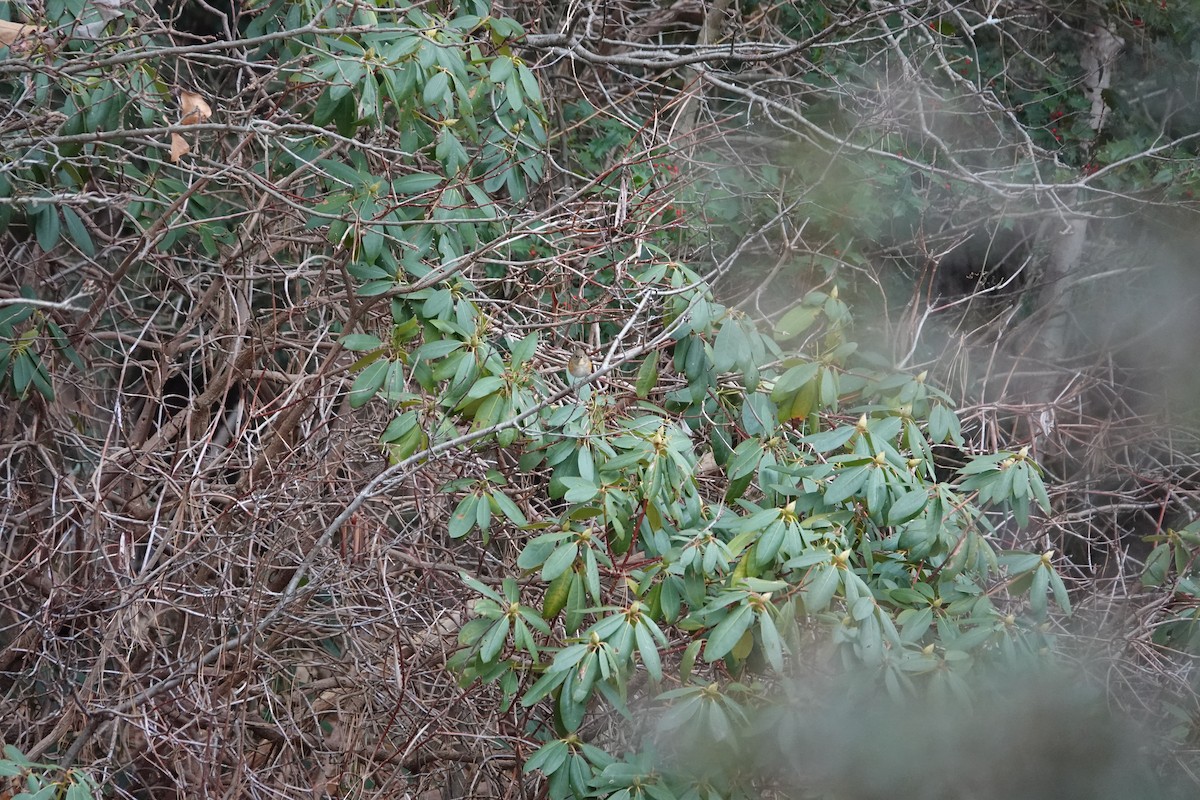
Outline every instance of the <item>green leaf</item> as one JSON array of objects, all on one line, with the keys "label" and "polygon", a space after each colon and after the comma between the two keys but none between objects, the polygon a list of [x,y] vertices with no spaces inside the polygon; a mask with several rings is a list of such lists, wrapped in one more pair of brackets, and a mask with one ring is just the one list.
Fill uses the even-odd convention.
[{"label": "green leaf", "polygon": [[838,401],[840,394],[839,383],[840,381],[838,372],[831,368],[822,369],[819,388],[819,396],[821,405],[831,410],[836,410],[838,405]]},{"label": "green leaf", "polygon": [[382,341],[376,336],[365,334],[351,334],[342,338],[341,342],[344,348],[353,351],[370,351],[382,347]]},{"label": "green leaf", "polygon": [[525,571],[542,566],[553,551],[567,538],[573,534],[566,532],[546,534],[536,537],[527,543],[518,558],[517,566]]},{"label": "green leaf", "polygon": [[430,190],[443,182],[444,176],[423,172],[413,172],[405,175],[393,181],[392,186],[394,192],[399,195],[418,194]]},{"label": "green leaf", "polygon": [[[33,306],[18,303],[7,306],[0,306],[0,330],[7,328],[11,328],[24,322],[32,316],[33,312]],[[6,336],[11,336],[11,332],[3,334]]]},{"label": "green leaf", "polygon": [[[51,320],[46,320],[47,326],[55,345],[59,350],[70,362],[74,366],[82,372],[86,370],[86,366],[75,349],[71,346],[70,339],[62,328],[56,323]],[[0,369],[0,376],[5,371]]]},{"label": "green leaf", "polygon": [[656,353],[649,353],[639,367],[635,382],[635,393],[640,399],[645,399],[656,385],[658,377],[658,359]]},{"label": "green leaf", "polygon": [[414,411],[408,411],[394,418],[385,429],[379,440],[385,443],[397,441],[402,438],[418,425],[418,414]]},{"label": "green leaf", "polygon": [[1049,567],[1043,565],[1034,571],[1029,591],[1029,601],[1032,614],[1037,619],[1045,619],[1047,611],[1047,594],[1049,586],[1049,577],[1052,571]]},{"label": "green leaf", "polygon": [[364,121],[376,120],[379,116],[380,107],[379,100],[378,83],[373,75],[369,74],[360,84],[360,95],[358,101],[357,112],[360,119]]},{"label": "green leaf", "polygon": [[582,679],[578,678],[576,672],[568,672],[559,695],[556,710],[563,729],[567,731],[577,731],[582,722],[594,684],[594,671],[597,667],[594,658],[590,664],[585,662],[584,675]]},{"label": "green leaf", "polygon": [[42,206],[35,220],[35,234],[38,245],[44,251],[50,251],[57,243],[60,236],[61,226],[58,210],[52,206]]},{"label": "green leaf", "polygon": [[695,639],[685,649],[682,655],[680,665],[680,682],[686,686],[690,681],[694,667],[696,658],[703,643],[703,640]]},{"label": "green leaf", "polygon": [[512,58],[505,55],[500,55],[495,58],[490,65],[489,70],[489,80],[497,84],[503,83],[509,79],[514,74],[515,70]]},{"label": "green leaf", "polygon": [[349,395],[349,402],[352,408],[359,408],[366,404],[381,388],[386,377],[389,361],[385,359],[377,359],[363,369],[352,385]]},{"label": "green leaf", "polygon": [[85,255],[92,257],[97,253],[89,233],[78,214],[68,206],[63,206],[62,211],[62,216],[71,239]]},{"label": "green leaf", "polygon": [[657,644],[648,625],[642,619],[635,627],[635,638],[642,661],[653,680],[658,681],[662,680],[661,662]]},{"label": "green leaf", "polygon": [[801,305],[793,308],[780,319],[775,328],[775,338],[781,342],[795,337],[807,330],[816,321],[822,309]]},{"label": "green leaf", "polygon": [[819,453],[828,453],[841,447],[849,441],[857,432],[857,428],[853,425],[845,425],[831,430],[805,437],[802,441]]},{"label": "green leaf", "polygon": [[869,616],[874,613],[875,604],[874,597],[859,597],[852,605],[850,609],[851,617],[856,621],[860,622]]},{"label": "green leaf", "polygon": [[[573,634],[580,628],[583,622],[586,602],[584,581],[580,579],[573,579],[570,585],[564,621],[564,627],[568,633]],[[595,580],[597,584],[593,593],[593,602],[599,606],[599,596],[598,578],[590,573],[591,569],[595,564],[595,558],[586,559],[589,571],[588,582]]]},{"label": "green leaf", "polygon": [[496,591],[475,579],[464,571],[460,571],[460,578],[466,586],[481,595],[493,601],[497,604],[505,604],[504,600]]},{"label": "green leaf", "polygon": [[491,514],[491,504],[487,496],[481,494],[475,508],[476,518],[474,523],[483,535],[483,541],[485,545],[489,541],[488,534],[490,528]]},{"label": "green leaf", "polygon": [[[668,709],[659,722],[659,729],[665,731],[672,731],[693,723],[697,716],[703,712],[706,704],[694,688],[690,687],[678,691],[689,693],[681,702],[675,703]],[[674,692],[665,692],[660,697],[665,699],[673,696]]]},{"label": "green leaf", "polygon": [[940,443],[948,441],[961,445],[963,441],[961,436],[959,419],[954,412],[939,403],[934,405],[930,411],[928,424],[931,439],[935,442]]},{"label": "green leaf", "polygon": [[571,503],[587,503],[599,494],[599,488],[593,480],[577,477],[563,477],[562,482],[566,489],[564,499]]},{"label": "green leaf", "polygon": [[100,795],[94,795],[90,787],[83,781],[72,782],[66,793],[65,800],[92,800],[93,797],[97,797]]},{"label": "green leaf", "polygon": [[1060,575],[1052,569],[1048,569],[1049,573],[1049,583],[1056,603],[1064,613],[1070,614],[1072,610],[1068,592]]},{"label": "green leaf", "polygon": [[966,476],[971,476],[995,473],[999,472],[999,466],[1002,461],[1012,457],[1010,453],[1000,451],[1000,453],[977,456],[972,457],[966,465],[959,470],[959,474]]},{"label": "green leaf", "polygon": [[716,337],[713,347],[713,358],[715,367],[718,372],[728,372],[734,369],[748,354],[749,344],[739,323],[735,320],[727,318],[722,325]]},{"label": "green leaf", "polygon": [[505,386],[505,382],[503,378],[489,375],[478,379],[474,383],[470,388],[465,399],[470,400],[480,399],[493,394],[497,392]]},{"label": "green leaf", "polygon": [[904,643],[918,643],[933,624],[933,610],[927,607],[920,609],[909,609],[901,613],[898,620],[901,624],[901,638]]},{"label": "green leaf", "polygon": [[595,482],[595,464],[591,446],[584,445],[579,448],[577,460],[578,477],[590,482]]},{"label": "green leaf", "polygon": [[571,673],[570,670],[552,670],[547,672],[522,696],[521,703],[523,707],[529,707],[539,702],[561,685]]},{"label": "green leaf", "polygon": [[746,439],[735,448],[727,468],[730,479],[735,480],[751,475],[756,469],[763,454],[763,443],[756,439]]},{"label": "green leaf", "polygon": [[893,526],[902,524],[915,518],[923,512],[928,500],[928,492],[923,489],[909,491],[892,503],[888,513],[887,524]]},{"label": "green leaf", "polygon": [[1165,542],[1155,546],[1146,560],[1141,579],[1143,586],[1162,586],[1165,582],[1171,562],[1171,545]]},{"label": "green leaf", "polygon": [[45,361],[39,357],[36,357],[34,363],[34,371],[32,375],[32,381],[34,386],[42,396],[48,400],[53,400],[55,396]]},{"label": "green leaf", "polygon": [[517,62],[516,67],[521,86],[526,97],[535,103],[541,103],[541,98],[540,89],[533,73],[524,63]]},{"label": "green leaf", "polygon": [[821,366],[819,362],[812,362],[790,367],[775,383],[771,393],[772,402],[780,403],[792,396],[795,392],[812,381],[817,375]]},{"label": "green leaf", "polygon": [[784,568],[789,569],[803,569],[818,564],[829,564],[832,560],[833,554],[825,548],[806,550],[799,555],[789,560],[784,564]]},{"label": "green leaf", "polygon": [[502,491],[497,491],[490,494],[490,499],[495,505],[498,511],[504,515],[510,522],[523,527],[528,525],[528,520],[517,505]]},{"label": "green leaf", "polygon": [[765,567],[773,561],[783,543],[786,531],[786,525],[782,520],[777,519],[767,526],[760,536],[755,546],[756,566]]},{"label": "green leaf", "polygon": [[528,759],[522,769],[522,773],[527,773],[540,769],[545,775],[552,775],[559,770],[566,761],[569,752],[567,744],[563,740],[555,739],[543,745]]},{"label": "green leaf", "polygon": [[824,610],[830,602],[840,584],[839,571],[835,566],[829,564],[816,566],[810,571],[805,587],[804,603],[806,611],[811,614]]},{"label": "green leaf", "polygon": [[17,397],[24,397],[37,369],[37,356],[26,349],[16,354],[12,364],[12,376],[14,391]]},{"label": "green leaf", "polygon": [[704,654],[705,660],[710,663],[724,656],[731,651],[741,638],[753,620],[753,612],[749,605],[743,600],[742,604],[735,608],[721,620],[709,635]]},{"label": "green leaf", "polygon": [[570,594],[571,582],[579,579],[578,574],[573,571],[564,571],[550,583],[546,590],[543,600],[542,615],[544,620],[553,620],[566,605]]},{"label": "green leaf", "polygon": [[494,394],[485,398],[479,405],[474,415],[474,428],[479,429],[489,428],[510,415],[511,407],[508,399],[500,394]]},{"label": "green leaf", "polygon": [[477,506],[481,500],[479,495],[472,493],[466,496],[461,500],[452,514],[448,523],[449,535],[454,539],[463,538],[477,523]]},{"label": "green leaf", "polygon": [[16,747],[10,744],[5,744],[3,747],[3,754],[5,758],[17,765],[23,767],[32,767],[33,764],[23,752]]},{"label": "green leaf", "polygon": [[783,671],[783,644],[769,609],[765,609],[758,613],[759,633],[763,651],[768,663],[775,672],[779,673]]},{"label": "green leaf", "polygon": [[858,493],[865,484],[870,475],[874,464],[865,464],[860,466],[845,468],[841,472],[825,492],[824,499],[827,504],[834,505],[841,503]]},{"label": "green leaf", "polygon": [[443,358],[451,353],[456,351],[465,345],[462,341],[450,339],[442,339],[440,340],[428,341],[419,348],[413,355],[413,361],[422,360],[432,361]]},{"label": "green leaf", "polygon": [[480,658],[485,662],[494,661],[507,641],[510,623],[508,617],[506,616],[498,620],[486,633],[480,643]]},{"label": "green leaf", "polygon": [[514,345],[511,350],[512,362],[514,366],[520,365],[532,359],[536,352],[539,339],[538,331],[533,331]]},{"label": "green leaf", "polygon": [[513,111],[520,111],[524,109],[525,105],[525,99],[520,82],[511,80],[503,83],[503,88],[506,100]]},{"label": "green leaf", "polygon": [[450,89],[450,74],[443,70],[436,73],[427,81],[423,90],[422,99],[425,106],[441,110],[449,108],[451,100]]},{"label": "green leaf", "polygon": [[1029,486],[1035,499],[1044,512],[1048,514],[1051,512],[1051,504],[1042,478],[1034,468],[1029,471]]},{"label": "green leaf", "polygon": [[574,541],[568,541],[554,550],[546,560],[543,566],[541,574],[542,579],[546,581],[552,581],[561,575],[573,565],[578,555],[579,545]]},{"label": "green leaf", "polygon": [[411,457],[418,449],[427,445],[428,443],[422,430],[415,425],[395,440],[388,443],[388,454],[393,464]]}]

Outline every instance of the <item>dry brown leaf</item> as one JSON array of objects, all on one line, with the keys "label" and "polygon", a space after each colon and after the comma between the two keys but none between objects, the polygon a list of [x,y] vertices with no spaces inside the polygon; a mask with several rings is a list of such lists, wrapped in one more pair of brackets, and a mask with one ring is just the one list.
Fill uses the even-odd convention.
[{"label": "dry brown leaf", "polygon": [[183,114],[179,125],[194,125],[205,121],[212,117],[212,109],[202,96],[191,92],[181,91],[179,95],[179,101]]},{"label": "dry brown leaf", "polygon": [[7,21],[0,21],[0,43],[7,45],[11,45],[23,36],[35,33],[41,30],[40,27]]},{"label": "dry brown leaf", "polygon": [[185,141],[183,137],[176,133],[172,133],[171,138],[170,159],[172,163],[177,163],[183,156],[189,152],[191,148],[189,144]]},{"label": "dry brown leaf", "polygon": [[[212,112],[211,107],[201,95],[185,91],[180,91],[178,97],[182,114],[179,124],[183,126],[201,123],[211,118]],[[191,150],[191,146],[182,136],[176,133],[171,133],[170,161],[176,163]]]}]

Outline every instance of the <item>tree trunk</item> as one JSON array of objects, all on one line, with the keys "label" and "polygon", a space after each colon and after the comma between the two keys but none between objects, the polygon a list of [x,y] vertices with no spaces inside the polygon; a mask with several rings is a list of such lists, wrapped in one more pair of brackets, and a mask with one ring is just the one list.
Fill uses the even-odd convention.
[{"label": "tree trunk", "polygon": [[[1071,313],[1071,287],[1077,281],[1084,262],[1082,258],[1088,238],[1089,222],[1087,216],[1061,213],[1046,233],[1051,237],[1048,257],[1042,272],[1038,314],[1034,315],[1040,326],[1037,338],[1037,353],[1040,359],[1051,365],[1061,363],[1068,353]],[[1125,42],[1101,22],[1090,27],[1080,60],[1083,71],[1083,89],[1091,104],[1089,123],[1092,134],[1085,151],[1089,153],[1105,124],[1110,111],[1102,94],[1110,86],[1113,66]],[[1053,401],[1060,389],[1058,382],[1052,377],[1043,380],[1035,398],[1042,407],[1040,437],[1048,435],[1054,427]],[[1065,199],[1068,206],[1074,200],[1073,196]]]}]

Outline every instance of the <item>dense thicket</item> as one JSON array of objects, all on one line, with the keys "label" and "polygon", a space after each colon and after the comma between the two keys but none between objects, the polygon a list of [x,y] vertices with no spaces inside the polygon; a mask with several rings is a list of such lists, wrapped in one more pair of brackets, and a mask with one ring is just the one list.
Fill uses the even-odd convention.
[{"label": "dense thicket", "polygon": [[1197,731],[1198,469],[1194,237],[1197,10],[1173,2],[594,2],[154,3],[53,0],[0,7],[0,246],[0,770],[38,796],[734,797],[791,796],[1156,797],[1191,763]]}]

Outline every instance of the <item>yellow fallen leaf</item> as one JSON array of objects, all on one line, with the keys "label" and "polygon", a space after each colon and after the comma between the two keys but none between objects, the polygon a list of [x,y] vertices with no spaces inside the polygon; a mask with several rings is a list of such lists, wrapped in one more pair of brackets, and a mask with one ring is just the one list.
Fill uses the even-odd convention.
[{"label": "yellow fallen leaf", "polygon": [[176,133],[171,133],[170,159],[172,163],[177,163],[183,155],[187,154],[191,149],[189,144],[185,141],[183,137]]}]

